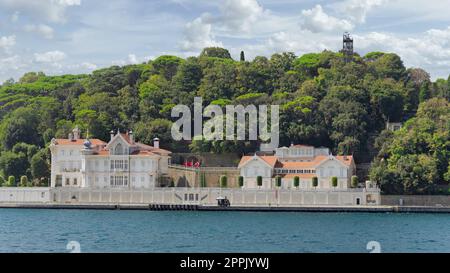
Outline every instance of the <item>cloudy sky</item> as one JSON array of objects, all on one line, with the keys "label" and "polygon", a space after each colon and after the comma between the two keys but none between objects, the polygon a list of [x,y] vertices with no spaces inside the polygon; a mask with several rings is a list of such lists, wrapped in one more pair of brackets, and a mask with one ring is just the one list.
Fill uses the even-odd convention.
[{"label": "cloudy sky", "polygon": [[408,67],[421,67],[429,71],[433,79],[440,77],[447,78],[450,73],[450,0],[347,0],[329,1],[295,0],[227,0],[219,1],[201,0],[0,0],[0,82],[12,77],[17,80],[26,71],[43,71],[47,74],[86,73],[96,69],[117,64],[139,63],[163,54],[173,54],[183,57],[198,55],[201,49],[207,46],[220,46],[229,49],[235,59],[243,49],[248,60],[258,55],[269,56],[276,52],[291,51],[299,55],[309,52],[317,52],[326,49],[337,51],[341,46],[341,36],[344,31],[351,31],[355,40],[355,50],[361,54],[373,51],[397,52]]}]

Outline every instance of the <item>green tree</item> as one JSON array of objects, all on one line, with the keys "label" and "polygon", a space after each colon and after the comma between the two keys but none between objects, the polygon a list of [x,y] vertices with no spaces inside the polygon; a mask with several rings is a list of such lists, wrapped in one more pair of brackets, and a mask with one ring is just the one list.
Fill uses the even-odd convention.
[{"label": "green tree", "polygon": [[6,186],[9,187],[15,187],[16,185],[15,177],[13,176],[9,176],[8,179]]},{"label": "green tree", "polygon": [[388,143],[383,148],[379,155],[379,159],[375,160],[370,171],[370,176],[371,180],[377,182],[384,193],[397,194],[429,194],[436,193],[438,186],[447,184],[445,177],[450,159],[450,125],[448,121],[450,118],[450,111],[449,102],[445,99],[432,98],[420,104],[416,116],[407,121],[401,129],[395,133]]},{"label": "green tree", "polygon": [[152,65],[155,70],[158,74],[163,76],[169,81],[171,80],[174,75],[175,75],[180,64],[181,64],[185,61],[183,59],[175,56],[165,55],[164,55],[157,58],[153,61],[152,60]]},{"label": "green tree", "polygon": [[318,185],[318,178],[319,177],[315,176],[313,177],[312,178],[312,185],[315,189]]},{"label": "green tree", "polygon": [[42,72],[27,72],[29,73],[25,73],[19,80],[19,83],[33,83],[45,77],[45,74]]},{"label": "green tree", "polygon": [[241,51],[240,56],[240,60],[241,62],[245,62],[245,56],[244,51]]},{"label": "green tree", "polygon": [[[137,140],[141,142],[149,145],[153,145],[153,139],[157,137],[162,140],[168,140],[172,139],[171,134],[171,130],[172,122],[168,120],[162,119],[156,119],[149,122],[145,122],[141,121],[136,124],[135,127],[134,132]],[[169,149],[173,148],[169,142],[160,141],[160,147]]]},{"label": "green tree", "polygon": [[228,50],[223,48],[217,47],[208,47],[203,49],[200,55],[200,57],[213,57],[220,58],[231,59],[231,56]]},{"label": "green tree", "polygon": [[20,179],[19,187],[25,187],[29,186],[29,184],[28,177],[26,176],[21,176]]},{"label": "green tree", "polygon": [[282,184],[282,180],[280,176],[276,176],[275,180],[276,178],[276,186],[280,188]]},{"label": "green tree", "polygon": [[207,187],[206,177],[204,172],[202,172],[200,176],[200,187]]},{"label": "green tree", "polygon": [[331,179],[332,188],[333,187],[337,187],[338,185],[338,178],[335,176],[334,175]]},{"label": "green tree", "polygon": [[358,177],[354,175],[354,176],[351,177],[351,184],[352,188],[357,188],[358,186],[359,180],[358,182]]},{"label": "green tree", "polygon": [[300,180],[298,176],[295,176],[294,179],[294,187],[298,188],[300,183]]},{"label": "green tree", "polygon": [[17,143],[23,142],[25,143],[38,145],[42,144],[42,138],[39,134],[38,126],[40,122],[35,109],[21,107],[12,112],[8,118],[3,119],[0,125],[0,140],[1,144],[4,149],[9,150]]},{"label": "green tree", "polygon": [[33,178],[33,180],[38,182],[39,184],[42,183],[48,183],[48,181],[50,177],[50,168],[48,155],[46,149],[42,149],[34,155],[31,159],[30,164],[31,174]]},{"label": "green tree", "polygon": [[238,183],[239,187],[243,187],[244,185],[244,177],[243,176],[239,176],[238,179]]},{"label": "green tree", "polygon": [[419,92],[419,102],[423,102],[431,98],[430,82],[429,81],[425,81],[421,86]]},{"label": "green tree", "polygon": [[16,177],[20,177],[22,175],[26,174],[29,167],[29,163],[26,155],[22,153],[17,154],[13,152],[7,151],[3,152],[0,156],[0,170],[2,170],[3,174],[12,176]]},{"label": "green tree", "polygon": [[227,177],[226,175],[222,175],[220,178],[220,187],[222,188],[226,188],[227,186]]}]

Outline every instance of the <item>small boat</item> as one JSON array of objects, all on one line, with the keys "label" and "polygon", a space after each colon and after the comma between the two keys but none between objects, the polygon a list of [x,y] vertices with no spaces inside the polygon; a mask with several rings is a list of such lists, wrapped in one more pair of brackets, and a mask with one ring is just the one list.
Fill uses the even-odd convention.
[{"label": "small boat", "polygon": [[230,202],[227,197],[224,197],[220,196],[216,198],[218,205],[218,206],[223,207],[228,207],[230,206]]}]

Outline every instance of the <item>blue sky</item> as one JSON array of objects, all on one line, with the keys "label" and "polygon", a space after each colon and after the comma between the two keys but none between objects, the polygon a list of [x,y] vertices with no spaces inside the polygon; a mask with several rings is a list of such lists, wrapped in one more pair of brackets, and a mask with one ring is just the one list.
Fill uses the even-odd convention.
[{"label": "blue sky", "polygon": [[395,52],[401,56],[407,67],[421,67],[428,71],[434,79],[441,77],[447,78],[450,73],[450,0],[341,0],[337,1],[283,0],[226,0],[222,1],[200,0],[169,0],[165,1],[117,0],[0,0],[0,82],[12,77],[17,80],[26,71],[42,71],[50,75],[73,73],[87,73],[99,68],[147,61],[163,54],[171,54],[183,57],[198,55],[202,48],[208,46],[221,46],[229,49],[233,57],[237,58],[241,49],[245,51],[247,60],[259,55],[268,56],[277,52],[290,51],[300,55],[310,52],[317,52],[326,49],[337,51],[341,46],[341,36],[344,31],[351,31],[355,40],[355,50],[361,54],[373,51]]}]

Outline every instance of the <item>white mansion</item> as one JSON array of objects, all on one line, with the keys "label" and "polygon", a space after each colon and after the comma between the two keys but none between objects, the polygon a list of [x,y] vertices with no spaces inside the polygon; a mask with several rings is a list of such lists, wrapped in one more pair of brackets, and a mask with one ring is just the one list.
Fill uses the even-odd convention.
[{"label": "white mansion", "polygon": [[118,130],[116,134],[111,130],[111,140],[107,143],[98,139],[82,139],[79,128],[75,128],[68,139],[52,139],[50,147],[51,153],[51,187],[109,188],[111,187],[128,188],[153,188],[157,183],[159,177],[167,173],[170,156],[170,152],[159,148],[159,139],[154,138],[154,146],[147,145],[134,141],[133,132],[121,133]]},{"label": "white mansion", "polygon": [[239,164],[240,175],[244,177],[244,188],[257,188],[257,177],[262,176],[262,184],[261,188],[273,188],[275,184],[275,176],[281,176],[281,187],[286,189],[290,188],[294,188],[294,177],[299,177],[299,189],[313,189],[312,178],[317,176],[318,182],[317,189],[332,189],[331,178],[335,176],[338,180],[337,188],[342,189],[346,189],[350,187],[351,177],[356,171],[356,166],[352,156],[333,156],[330,152],[328,148],[316,148],[312,146],[300,145],[292,145],[288,147],[277,148],[274,155],[265,155],[243,156]]}]

